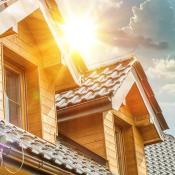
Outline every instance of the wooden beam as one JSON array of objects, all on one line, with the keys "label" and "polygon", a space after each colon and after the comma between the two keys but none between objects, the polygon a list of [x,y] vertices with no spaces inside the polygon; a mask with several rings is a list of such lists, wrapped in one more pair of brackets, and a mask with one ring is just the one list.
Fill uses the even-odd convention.
[{"label": "wooden beam", "polygon": [[134,120],[132,114],[127,111],[127,107],[126,106],[122,106],[118,111],[116,110],[112,110],[112,112],[115,116],[115,118],[116,122],[120,124],[120,125],[125,127],[128,126],[134,125]]},{"label": "wooden beam", "polygon": [[160,138],[158,133],[156,129],[154,124],[149,124],[149,125],[139,128],[139,130],[143,138],[144,144],[144,145],[148,145],[156,143],[162,141],[161,138]]},{"label": "wooden beam", "polygon": [[130,174],[137,175],[147,175],[146,160],[145,161],[144,147],[144,143],[142,137],[142,136],[139,131],[135,126],[131,126],[133,127],[126,128],[123,132],[124,132],[124,140],[125,146],[124,144],[126,160],[127,170],[127,174],[130,175]]},{"label": "wooden beam", "polygon": [[135,126],[139,127],[143,127],[149,125],[151,123],[150,120],[150,116],[148,115],[142,115],[144,116],[140,116],[134,117],[134,120]]}]

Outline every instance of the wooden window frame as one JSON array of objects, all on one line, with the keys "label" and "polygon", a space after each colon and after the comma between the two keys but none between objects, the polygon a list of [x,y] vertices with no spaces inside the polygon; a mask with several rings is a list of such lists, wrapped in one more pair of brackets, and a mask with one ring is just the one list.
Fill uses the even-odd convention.
[{"label": "wooden window frame", "polygon": [[[5,110],[6,108],[6,84],[5,69],[8,69],[19,75],[20,81],[19,79],[20,83],[20,106],[21,104],[20,111],[21,127],[21,128],[26,129],[27,127],[27,122],[26,124],[27,119],[26,118],[27,112],[26,95],[26,90],[25,71],[23,67],[16,63],[12,61],[5,57],[3,65],[4,73],[3,83],[4,85],[4,100]],[[5,121],[6,119],[6,111],[4,111],[5,115]]]},{"label": "wooden window frame", "polygon": [[126,165],[125,152],[124,143],[123,130],[125,129],[115,124],[115,130],[116,144],[118,164],[119,174],[121,175],[125,175],[126,173]]}]

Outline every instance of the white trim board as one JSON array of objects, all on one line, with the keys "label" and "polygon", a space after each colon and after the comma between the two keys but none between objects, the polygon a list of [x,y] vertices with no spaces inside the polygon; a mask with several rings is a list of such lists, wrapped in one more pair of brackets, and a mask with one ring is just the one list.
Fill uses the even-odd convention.
[{"label": "white trim board", "polygon": [[16,26],[18,22],[20,22],[22,20],[37,9],[39,8],[39,6],[38,1],[34,0],[18,0],[6,8],[2,11],[0,13],[0,34],[2,34],[12,27]]},{"label": "white trim board", "polygon": [[164,139],[163,134],[163,132],[161,128],[157,118],[154,111],[153,110],[153,109],[148,99],[142,86],[135,70],[134,69],[133,67],[131,71],[133,76],[133,77],[139,90],[145,105],[146,105],[146,107],[150,115],[150,121],[155,124],[156,129],[159,135],[162,140]]},{"label": "white trim board", "polygon": [[125,103],[125,99],[134,83],[136,83],[137,86],[139,90],[145,105],[149,113],[150,117],[150,122],[154,124],[159,135],[162,140],[163,140],[163,132],[161,128],[157,118],[149,101],[141,84],[136,72],[135,71],[133,67],[122,84],[119,88],[120,89],[117,89],[115,94],[112,98],[112,108],[115,110],[119,110],[120,106]]}]

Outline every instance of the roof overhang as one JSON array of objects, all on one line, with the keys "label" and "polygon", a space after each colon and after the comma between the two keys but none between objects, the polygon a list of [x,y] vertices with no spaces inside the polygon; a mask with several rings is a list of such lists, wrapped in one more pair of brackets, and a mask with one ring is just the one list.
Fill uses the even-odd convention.
[{"label": "roof overhang", "polygon": [[155,97],[151,87],[148,81],[145,73],[141,65],[137,60],[133,65],[133,71],[134,69],[133,74],[134,76],[136,81],[141,83],[140,84],[139,86],[143,88],[142,89],[145,94],[145,98],[147,98],[150,105],[159,123],[162,130],[164,130],[169,129],[169,128],[163,115],[160,107]]},{"label": "roof overhang", "polygon": [[3,34],[11,28],[15,26],[16,26],[17,23],[26,17],[37,9],[39,8],[39,6],[38,1],[34,0],[19,0],[13,3],[2,11],[0,13],[0,37]]},{"label": "roof overhang", "polygon": [[102,112],[110,110],[112,107],[111,99],[107,96],[102,97],[98,98],[97,98],[93,100],[87,101],[83,103],[76,105],[64,108],[61,109],[57,108],[58,119],[58,123],[61,122],[74,119],[77,118],[83,117],[98,113],[102,113]]},{"label": "roof overhang", "polygon": [[163,129],[162,129],[159,121],[157,117],[155,111],[154,113],[153,107],[148,99],[146,94],[140,81],[134,68],[130,71],[132,71],[132,73],[134,80],[135,81],[137,86],[139,90],[145,105],[149,113],[150,117],[150,122],[153,123],[161,139],[163,140]]},{"label": "roof overhang", "polygon": [[141,95],[145,105],[149,113],[150,118],[150,122],[154,125],[158,133],[159,137],[163,140],[163,129],[165,129],[161,127],[161,122],[157,116],[154,110],[154,105],[153,107],[149,100],[147,96],[140,80],[136,71],[133,67],[123,83],[112,98],[112,105],[113,109],[118,110],[122,104],[123,103],[125,103],[125,99],[127,95],[134,83],[136,83],[137,86]]},{"label": "roof overhang", "polygon": [[134,66],[133,66],[131,70],[119,88],[115,91],[113,96],[111,97],[104,96],[104,97],[99,98],[75,105],[61,109],[57,109],[58,115],[58,122],[60,122],[68,120],[98,113],[107,111],[113,109],[118,111],[122,104],[125,104],[125,100],[129,92],[135,83],[140,93],[149,114],[149,120],[151,125],[152,123],[155,127],[155,129],[161,139],[163,140],[163,130],[167,128],[168,127],[162,127],[162,122],[165,122],[164,126],[165,125],[166,125],[165,119],[163,117],[164,121],[160,120],[160,119],[154,109],[154,107],[146,93],[140,78]]}]

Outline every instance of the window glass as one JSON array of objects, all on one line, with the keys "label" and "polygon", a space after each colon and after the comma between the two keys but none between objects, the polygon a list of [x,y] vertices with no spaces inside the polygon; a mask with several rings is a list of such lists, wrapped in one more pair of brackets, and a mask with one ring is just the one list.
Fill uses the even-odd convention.
[{"label": "window glass", "polygon": [[6,95],[5,93],[6,99],[6,120],[7,120],[11,123],[17,126],[21,127],[21,122],[22,124],[21,117],[21,98],[20,93],[21,89],[20,74],[17,73],[12,70],[5,68],[5,83]]}]

